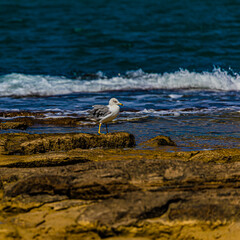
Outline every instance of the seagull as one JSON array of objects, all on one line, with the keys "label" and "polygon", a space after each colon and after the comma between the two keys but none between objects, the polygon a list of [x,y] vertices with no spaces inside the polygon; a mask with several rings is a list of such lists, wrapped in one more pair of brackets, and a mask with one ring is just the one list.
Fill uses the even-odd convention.
[{"label": "seagull", "polygon": [[123,107],[123,104],[119,102],[116,98],[111,98],[109,101],[109,105],[94,105],[92,110],[89,111],[90,117],[93,118],[99,122],[99,127],[98,134],[101,134],[101,126],[104,122],[106,125],[106,130],[108,134],[107,123],[109,122],[116,118],[118,116],[120,109],[119,105],[122,105]]}]

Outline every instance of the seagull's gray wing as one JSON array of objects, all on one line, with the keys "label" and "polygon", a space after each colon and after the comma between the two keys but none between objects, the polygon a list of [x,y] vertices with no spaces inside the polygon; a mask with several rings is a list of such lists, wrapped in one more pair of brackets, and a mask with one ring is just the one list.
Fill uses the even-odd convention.
[{"label": "seagull's gray wing", "polygon": [[98,120],[112,113],[110,111],[108,107],[109,106],[101,105],[94,105],[92,110],[89,111],[89,115],[90,117],[95,119]]}]

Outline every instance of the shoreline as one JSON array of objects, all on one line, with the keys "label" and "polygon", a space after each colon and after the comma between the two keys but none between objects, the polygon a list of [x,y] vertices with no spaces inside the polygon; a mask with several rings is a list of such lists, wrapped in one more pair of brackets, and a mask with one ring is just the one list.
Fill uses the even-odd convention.
[{"label": "shoreline", "polygon": [[[136,149],[142,149],[141,143],[159,135],[163,135],[171,137],[178,145],[174,148],[169,148],[169,151],[183,151],[206,150],[211,150],[223,148],[240,148],[239,134],[237,130],[239,119],[239,114],[233,114],[231,115],[225,115],[221,116],[221,121],[218,116],[216,119],[203,116],[198,116],[194,117],[190,116],[170,119],[164,117],[160,118],[153,118],[149,117],[141,118],[135,118],[128,120],[117,119],[117,120],[110,124],[110,132],[118,132],[125,131],[134,134],[136,141]],[[44,134],[57,134],[62,133],[66,134],[71,133],[86,133],[93,134],[97,133],[98,124],[89,119],[86,115],[80,115],[70,114],[66,116],[51,116],[52,112],[12,111],[7,112],[0,112],[0,134],[13,133]]]}]

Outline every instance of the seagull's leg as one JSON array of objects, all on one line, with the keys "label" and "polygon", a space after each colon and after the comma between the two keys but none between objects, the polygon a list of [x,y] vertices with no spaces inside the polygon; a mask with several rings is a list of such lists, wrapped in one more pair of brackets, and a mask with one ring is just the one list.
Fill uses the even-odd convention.
[{"label": "seagull's leg", "polygon": [[106,132],[108,133],[107,123],[106,126]]},{"label": "seagull's leg", "polygon": [[101,134],[100,130],[101,128],[102,123],[99,123],[99,127],[98,134]]}]

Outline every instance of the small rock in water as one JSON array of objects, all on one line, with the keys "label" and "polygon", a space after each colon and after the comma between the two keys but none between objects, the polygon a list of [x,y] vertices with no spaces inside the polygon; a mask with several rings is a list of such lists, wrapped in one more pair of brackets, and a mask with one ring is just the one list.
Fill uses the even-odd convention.
[{"label": "small rock in water", "polygon": [[153,147],[164,146],[177,146],[175,142],[171,140],[171,138],[166,136],[160,135],[147,141],[142,143],[141,145],[145,145]]}]

